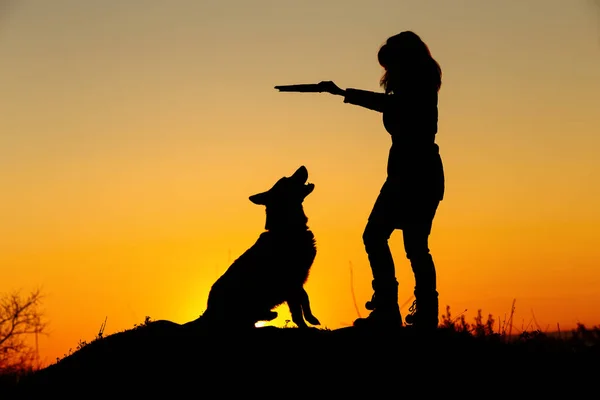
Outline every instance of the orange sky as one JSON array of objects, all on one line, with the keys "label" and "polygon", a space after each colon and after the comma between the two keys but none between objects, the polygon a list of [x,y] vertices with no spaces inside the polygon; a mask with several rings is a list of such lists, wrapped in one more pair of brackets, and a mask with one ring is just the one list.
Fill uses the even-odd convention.
[{"label": "orange sky", "polygon": [[[516,326],[528,325],[534,316],[541,329],[572,328],[577,322],[600,325],[600,250],[596,231],[600,222],[598,94],[600,90],[600,10],[589,1],[539,0],[492,2],[477,1],[306,0],[301,2],[224,0],[32,1],[4,2],[0,25],[0,292],[43,287],[50,335],[39,342],[42,359],[52,361],[80,341],[92,339],[107,316],[106,334],[129,328],[147,316],[184,323],[203,312],[211,283],[254,241],[264,226],[264,210],[247,200],[250,194],[267,189],[280,177],[305,164],[316,188],[304,205],[318,243],[318,254],[307,286],[315,314],[328,329],[348,325],[357,317],[351,297],[350,264],[354,274],[354,289],[362,317],[371,294],[371,276],[361,237],[366,219],[384,178],[390,140],[377,113],[342,103],[341,98],[326,95],[278,93],[273,85],[333,80],[341,86],[378,90],[377,50],[388,36],[410,28],[422,36],[443,68],[438,139],[447,174],[447,192],[434,224],[430,246],[437,265],[441,306],[450,305],[456,314],[465,309],[470,320],[479,308],[502,319],[516,298]],[[410,298],[414,281],[398,231],[390,239],[400,283],[400,303]],[[274,325],[284,325],[290,314],[284,306]]]}]

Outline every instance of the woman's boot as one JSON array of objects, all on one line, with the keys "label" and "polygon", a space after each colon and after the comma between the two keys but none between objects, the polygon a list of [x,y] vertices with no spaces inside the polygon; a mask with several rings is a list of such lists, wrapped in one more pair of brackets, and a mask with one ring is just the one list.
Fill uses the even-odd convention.
[{"label": "woman's boot", "polygon": [[398,328],[402,326],[402,320],[398,303],[398,284],[396,280],[391,281],[379,282],[373,280],[372,285],[374,292],[372,299],[366,303],[365,307],[372,312],[366,318],[359,318],[354,321],[354,327],[383,328]]},{"label": "woman's boot", "polygon": [[405,321],[408,326],[412,326],[416,329],[429,330],[434,330],[438,327],[439,321],[439,315],[438,292],[434,290],[423,291],[415,290],[415,300],[409,310],[410,314],[406,316]]}]

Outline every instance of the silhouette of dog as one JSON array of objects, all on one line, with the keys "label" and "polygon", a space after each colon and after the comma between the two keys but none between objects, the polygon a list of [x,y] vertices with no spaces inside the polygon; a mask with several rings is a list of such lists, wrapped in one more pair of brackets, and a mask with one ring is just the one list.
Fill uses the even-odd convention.
[{"label": "silhouette of dog", "polygon": [[320,325],[319,321],[311,312],[309,297],[303,286],[307,279],[316,254],[315,237],[307,225],[308,219],[303,210],[303,201],[314,189],[314,184],[307,182],[308,174],[306,167],[302,166],[289,177],[281,178],[267,191],[250,196],[249,200],[258,205],[264,205],[266,209],[266,218],[265,229],[253,246],[243,253],[213,285],[210,291],[206,310],[198,320],[209,326],[236,328],[254,327],[257,321],[271,321],[279,315],[272,309],[284,303],[288,305],[293,322],[300,328],[308,327],[304,319],[313,325]]}]

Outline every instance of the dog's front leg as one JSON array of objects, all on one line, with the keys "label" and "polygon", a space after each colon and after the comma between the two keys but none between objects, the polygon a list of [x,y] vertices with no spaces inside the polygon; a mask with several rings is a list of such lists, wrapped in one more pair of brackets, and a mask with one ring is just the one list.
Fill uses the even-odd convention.
[{"label": "dog's front leg", "polygon": [[302,311],[304,317],[310,324],[315,325],[320,325],[320,321],[313,315],[311,310],[309,297],[305,289],[302,287],[299,292],[300,300]]},{"label": "dog's front leg", "polygon": [[299,328],[307,328],[308,326],[305,321],[303,316],[301,298],[295,292],[287,301],[290,312],[292,320],[297,326]]}]

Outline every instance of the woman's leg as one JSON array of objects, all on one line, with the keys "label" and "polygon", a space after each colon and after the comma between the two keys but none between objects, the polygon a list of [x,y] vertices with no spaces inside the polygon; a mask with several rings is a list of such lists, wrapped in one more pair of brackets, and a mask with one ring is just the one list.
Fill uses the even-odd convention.
[{"label": "woman's leg", "polygon": [[436,328],[439,322],[438,317],[439,311],[436,272],[435,265],[429,249],[428,241],[434,216],[439,202],[435,202],[414,213],[415,216],[422,216],[421,221],[417,220],[407,223],[403,230],[404,247],[406,252],[406,256],[409,260],[415,277],[415,302],[411,308],[411,315],[406,316],[406,322],[416,327],[431,328]]},{"label": "woman's leg", "polygon": [[389,246],[388,241],[395,228],[385,221],[377,218],[371,218],[368,222],[363,233],[363,241],[370,265],[374,281],[379,282],[396,282],[395,267],[392,254]]},{"label": "woman's leg", "polygon": [[402,321],[398,305],[398,284],[396,279],[394,261],[388,243],[389,238],[395,229],[393,216],[389,213],[393,200],[386,191],[382,189],[374,206],[363,234],[363,241],[368,257],[373,276],[372,286],[374,291],[372,300],[365,307],[373,312],[366,318],[358,318],[353,325],[370,325],[401,326]]}]

